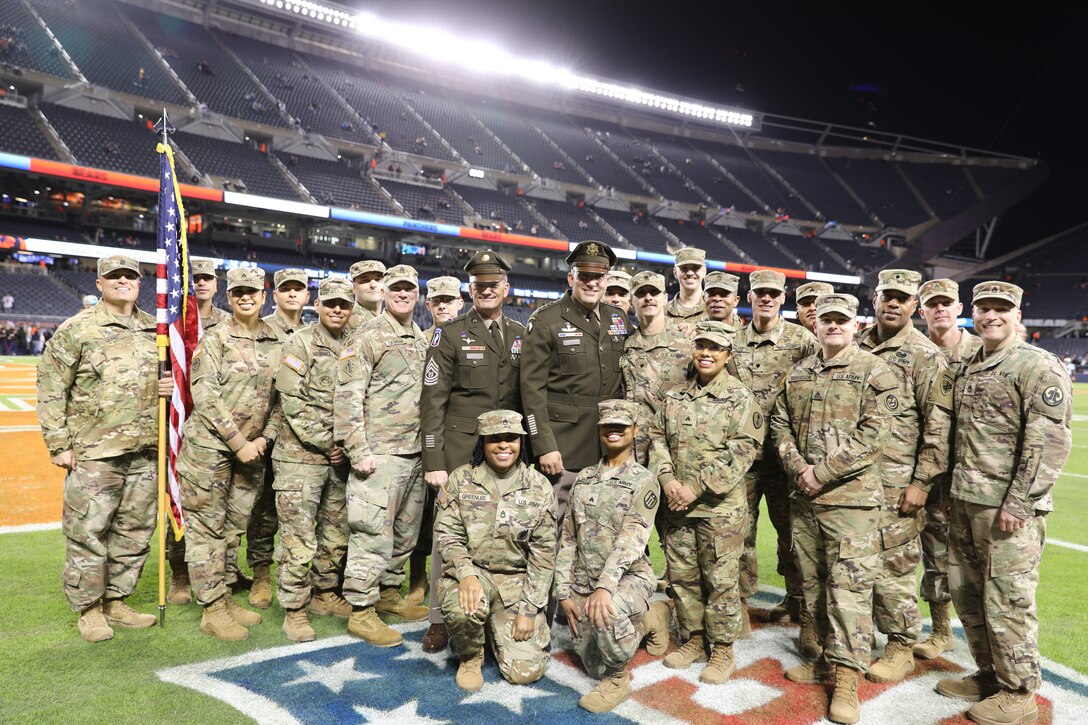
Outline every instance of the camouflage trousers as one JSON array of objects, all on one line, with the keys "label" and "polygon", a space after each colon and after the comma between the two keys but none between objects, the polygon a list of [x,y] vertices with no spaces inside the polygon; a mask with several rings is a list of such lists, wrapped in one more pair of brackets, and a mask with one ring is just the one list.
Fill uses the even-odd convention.
[{"label": "camouflage trousers", "polygon": [[909,643],[917,640],[921,630],[921,619],[917,594],[917,572],[921,557],[920,531],[924,514],[921,510],[912,516],[901,516],[897,503],[905,488],[885,485],[883,503],[880,509],[880,534],[883,552],[882,572],[875,585],[873,596],[873,616],[876,627],[882,633],[903,642]]},{"label": "camouflage trousers", "polygon": [[[620,580],[611,600],[618,615],[608,628],[597,630],[586,617],[578,625],[578,634],[571,633],[573,646],[588,674],[596,680],[624,671],[635,654],[644,634],[641,624],[643,615],[647,612],[649,600],[653,593],[652,587],[637,577],[623,576]],[[584,612],[588,596],[571,591],[570,600],[579,612]]]},{"label": "camouflage trousers", "polygon": [[794,547],[803,579],[803,589],[806,608],[814,614],[818,639],[823,644],[826,661],[866,672],[870,663],[874,628],[871,601],[874,585],[881,571],[878,509],[823,506],[795,497],[790,500]]},{"label": "camouflage trousers", "polygon": [[[246,533],[247,544],[246,559],[251,569],[258,566],[269,565],[273,562],[275,536],[279,529],[279,523],[277,515],[277,498],[274,483],[274,465],[266,466],[264,487],[254,506]],[[267,450],[266,457],[272,452]]]},{"label": "camouflage trousers", "polygon": [[499,592],[500,585],[508,584],[504,579],[517,578],[520,585],[524,580],[525,574],[502,574],[479,571],[477,575],[483,589],[482,603],[472,615],[466,614],[460,605],[458,582],[450,577],[442,577],[441,609],[448,629],[451,651],[460,656],[473,655],[482,651],[486,641],[485,624],[489,629],[493,652],[501,673],[506,680],[515,684],[529,684],[543,677],[549,657],[550,631],[544,611],[536,614],[534,633],[525,641],[516,641],[513,637],[513,625],[518,607],[517,601],[505,606]]},{"label": "camouflage trousers", "polygon": [[366,479],[352,469],[347,484],[347,514],[349,533],[347,558],[343,588],[344,598],[354,606],[372,606],[380,597],[379,587],[399,587],[405,578],[404,566],[416,544],[422,516],[425,495],[420,456],[416,454],[411,456],[378,455],[376,470]]},{"label": "camouflage trousers", "polygon": [[925,507],[924,526],[921,533],[921,543],[923,570],[921,589],[921,598],[930,603],[947,603],[951,601],[948,572],[949,562],[948,542],[949,516],[944,512],[943,498],[938,486],[934,487]]},{"label": "camouflage trousers", "polygon": [[313,591],[339,590],[342,570],[346,556],[348,537],[346,500],[347,466],[340,467],[273,461],[276,505],[280,529],[280,539],[274,558],[278,562],[277,597],[284,609],[299,609],[308,605]]},{"label": "camouflage trousers", "polygon": [[707,518],[682,518],[670,515],[665,522],[664,549],[667,575],[680,627],[690,633],[703,632],[712,644],[733,643],[741,631],[741,602],[738,577],[743,544],[748,528],[748,511],[740,499],[741,491],[737,486],[737,506],[721,515]]},{"label": "camouflage trousers", "polygon": [[777,464],[758,461],[744,478],[749,520],[748,536],[745,540],[740,565],[740,591],[742,599],[748,599],[758,591],[759,579],[756,546],[761,497],[766,499],[769,517],[777,535],[777,572],[785,578],[787,596],[798,599],[802,598],[801,577],[794,554],[791,549],[790,508],[786,475]]},{"label": "camouflage trousers", "polygon": [[155,529],[157,494],[156,463],[154,451],[143,451],[101,460],[80,460],[64,480],[62,527],[66,542],[66,561],[62,576],[65,595],[71,609],[79,613],[104,599],[125,599],[134,591],[150,551],[150,540]]},{"label": "camouflage trousers", "polygon": [[958,613],[975,663],[981,671],[993,673],[1001,686],[1008,689],[1034,691],[1042,685],[1038,646],[1038,621],[1035,597],[1039,579],[1039,567],[1045,542],[1046,516],[1035,516],[1016,532],[1001,532],[997,523],[1000,509],[953,499],[949,528],[949,575],[953,602]]},{"label": "camouflage trousers", "polygon": [[186,523],[186,555],[192,587],[200,604],[210,604],[230,592],[226,579],[227,571],[237,566],[236,555],[242,534],[246,531],[255,501],[262,491],[264,476],[264,463],[262,459],[250,464],[242,464],[229,453],[186,443],[182,448],[178,461],[179,480]]}]

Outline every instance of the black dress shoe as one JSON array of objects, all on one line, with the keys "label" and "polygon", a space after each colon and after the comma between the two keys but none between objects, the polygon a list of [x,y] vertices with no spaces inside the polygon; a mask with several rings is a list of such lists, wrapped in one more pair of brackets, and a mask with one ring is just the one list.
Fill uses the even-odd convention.
[{"label": "black dress shoe", "polygon": [[445,624],[431,624],[428,630],[422,638],[422,650],[429,653],[434,653],[444,651],[448,644],[449,637]]}]

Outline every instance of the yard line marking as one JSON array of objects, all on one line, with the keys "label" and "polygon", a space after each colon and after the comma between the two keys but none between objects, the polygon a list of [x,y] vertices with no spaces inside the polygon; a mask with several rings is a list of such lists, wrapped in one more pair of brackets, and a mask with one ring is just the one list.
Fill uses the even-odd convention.
[{"label": "yard line marking", "polygon": [[11,426],[0,426],[0,433],[11,432],[27,432],[40,430],[40,425],[13,425]]},{"label": "yard line marking", "polygon": [[33,532],[53,530],[57,530],[61,528],[61,522],[57,522],[17,525],[12,526],[0,527],[0,535],[5,534],[9,534]]},{"label": "yard line marking", "polygon": [[1059,476],[1066,476],[1080,478],[1084,479],[1088,479],[1088,475],[1068,472],[1063,471]]},{"label": "yard line marking", "polygon": [[1088,553],[1088,546],[1083,545],[1056,539],[1048,538],[1045,544],[1052,544],[1060,547],[1072,549],[1081,552]]}]

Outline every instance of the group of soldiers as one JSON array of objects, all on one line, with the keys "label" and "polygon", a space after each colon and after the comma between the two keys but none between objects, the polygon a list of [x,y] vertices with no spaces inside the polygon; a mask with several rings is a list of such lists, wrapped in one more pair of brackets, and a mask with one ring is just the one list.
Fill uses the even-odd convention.
[{"label": "group of soldiers", "polygon": [[[751,631],[747,601],[757,590],[756,532],[761,499],[766,499],[787,594],[763,619],[800,624],[798,647],[809,661],[784,673],[791,681],[835,684],[828,715],[835,723],[858,721],[857,678],[893,683],[953,646],[950,605],[954,603],[979,672],[939,682],[937,692],[975,702],[967,715],[979,723],[1033,722],[1040,679],[1035,592],[1051,490],[1071,448],[1070,381],[1059,361],[1018,335],[1022,289],[1002,280],[975,285],[971,302],[976,336],[956,325],[962,310],[957,283],[896,269],[881,271],[873,298],[875,324],[859,331],[856,298],[817,281],[796,288],[797,325],[782,318],[787,280],[775,269],[749,273],[750,322],[738,319],[740,278],[706,268],[703,251],[685,247],[674,258],[679,293],[669,301],[661,273],[612,271],[617,257],[606,244],[587,240],[568,254],[567,293],[535,311],[525,327],[503,313],[510,265],[494,251],[480,251],[465,265],[471,306],[462,313],[461,279],[443,276],[426,283],[426,303],[435,325],[425,333],[412,320],[421,288],[414,268],[366,260],[318,285],[315,323],[300,321],[310,293],[304,270],[279,269],[272,282],[276,311],[263,319],[265,273],[253,267],[227,272],[230,313],[215,309],[216,269],[201,259],[191,264],[203,335],[188,372],[194,411],[184,425],[177,465],[187,535],[170,546],[171,602],[203,604],[200,631],[223,640],[243,640],[262,615],[235,603],[231,590],[248,586],[251,606],[269,607],[273,560],[286,638],[297,643],[316,638],[308,614],[346,617],[348,632],[375,646],[398,646],[404,638],[378,615],[429,621],[424,650],[452,649],[460,660],[456,684],[469,691],[481,688],[485,642],[490,640],[503,677],[520,685],[544,676],[553,617],[569,626],[576,652],[599,685],[579,702],[591,712],[609,711],[631,694],[628,664],[642,641],[653,656],[666,654],[673,615],[684,643],[664,658],[664,666],[681,669],[706,661],[700,680],[720,684],[735,671],[733,644]],[[135,307],[141,274],[135,260],[117,255],[98,261],[101,303],[61,324],[39,363],[39,417],[52,462],[68,470],[64,489],[65,593],[87,641],[110,639],[114,627],[150,627],[156,618],[126,606],[145,562],[155,524],[155,397],[173,395],[172,377],[158,374],[153,318]],[[916,579],[919,563],[934,626],[923,642]],[[647,550],[654,526],[660,535],[667,571],[658,583]],[[243,534],[253,578],[249,583],[236,561]],[[883,653],[872,661],[874,628],[888,637]],[[911,322],[919,310],[929,336]],[[408,596],[400,594],[411,560]]]}]

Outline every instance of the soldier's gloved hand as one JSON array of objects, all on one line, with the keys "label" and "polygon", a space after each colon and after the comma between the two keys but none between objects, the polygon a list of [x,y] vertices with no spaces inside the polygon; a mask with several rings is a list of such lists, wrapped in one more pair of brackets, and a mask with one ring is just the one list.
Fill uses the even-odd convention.
[{"label": "soldier's gloved hand", "polygon": [[337,446],[332,449],[329,455],[330,463],[335,466],[342,465],[347,459],[344,451],[341,447]]},{"label": "soldier's gloved hand", "polygon": [[448,481],[448,473],[445,471],[431,471],[424,474],[425,481],[430,487],[431,489],[436,491]]},{"label": "soldier's gloved hand", "polygon": [[612,601],[612,593],[605,589],[597,588],[588,599],[586,605],[586,611],[591,623],[599,630],[607,628],[618,615]]},{"label": "soldier's gloved hand", "polygon": [[70,471],[74,470],[75,466],[75,458],[73,450],[68,450],[60,453],[55,456],[50,456],[50,462],[54,465]]},{"label": "soldier's gloved hand", "polygon": [[515,641],[524,641],[529,639],[533,633],[534,629],[534,622],[533,618],[521,614],[517,614],[514,619],[512,627],[512,636]]},{"label": "soldier's gloved hand", "polygon": [[236,458],[242,463],[247,464],[255,462],[262,456],[262,451],[255,441],[247,441],[235,454]]},{"label": "soldier's gloved hand", "polygon": [[917,512],[926,502],[928,498],[928,492],[910,483],[901,495],[899,499],[898,506],[900,513],[909,516]]},{"label": "soldier's gloved hand", "polygon": [[174,388],[172,373],[168,372],[165,376],[158,381],[158,393],[159,397],[168,398],[172,396]]},{"label": "soldier's gloved hand", "polygon": [[460,581],[458,585],[459,599],[459,603],[463,612],[467,615],[471,616],[476,612],[483,600],[483,589],[479,579],[475,576],[468,576]]},{"label": "soldier's gloved hand", "polygon": [[376,458],[372,455],[370,456],[366,456],[357,463],[352,464],[353,469],[364,477],[371,475],[376,469]]},{"label": "soldier's gloved hand", "polygon": [[551,451],[540,456],[539,462],[541,469],[545,474],[554,476],[560,474],[564,471],[562,456],[559,451]]},{"label": "soldier's gloved hand", "polygon": [[575,637],[579,637],[578,623],[582,621],[583,616],[571,599],[563,599],[558,602],[566,616],[571,633]]}]

